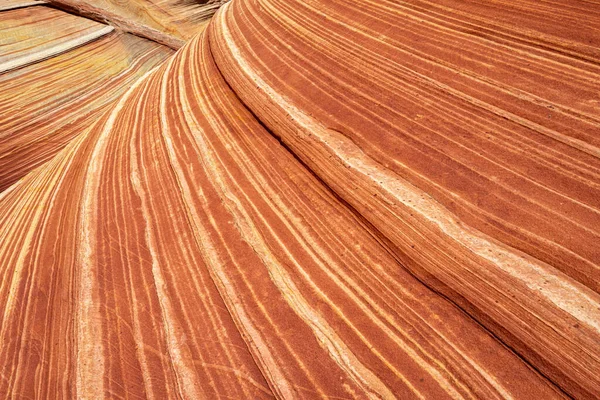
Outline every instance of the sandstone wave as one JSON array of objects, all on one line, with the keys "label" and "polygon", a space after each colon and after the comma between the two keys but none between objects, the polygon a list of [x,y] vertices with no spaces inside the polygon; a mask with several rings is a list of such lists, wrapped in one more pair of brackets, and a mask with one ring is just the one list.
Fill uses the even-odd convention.
[{"label": "sandstone wave", "polygon": [[[600,397],[600,169],[598,141],[600,118],[600,9],[592,2],[497,0],[485,4],[456,1],[234,0],[221,7],[208,26],[162,64],[170,50],[141,38],[115,31],[71,52],[0,75],[0,87],[47,84],[48,97],[15,99],[7,109],[46,110],[48,123],[2,119],[15,149],[0,155],[6,188],[0,195],[0,396],[22,398],[420,398],[543,399]],[[90,92],[90,101],[49,107],[69,83],[60,79],[79,75],[71,95],[80,99],[85,78],[78,59],[98,51],[98,62],[131,56],[104,81],[113,86]],[[58,147],[40,140],[56,124]],[[70,74],[50,74],[62,64],[72,69]]]}]

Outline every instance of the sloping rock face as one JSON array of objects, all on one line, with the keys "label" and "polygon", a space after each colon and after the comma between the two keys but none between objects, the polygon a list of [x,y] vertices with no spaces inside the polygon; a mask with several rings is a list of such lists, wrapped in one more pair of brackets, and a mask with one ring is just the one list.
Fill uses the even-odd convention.
[{"label": "sloping rock face", "polygon": [[0,13],[0,27],[6,46],[1,47],[0,59],[5,61],[3,65],[12,64],[12,69],[0,75],[0,193],[33,169],[49,160],[71,140],[86,130],[96,120],[138,79],[173,54],[172,50],[156,43],[131,35],[120,32],[112,32],[114,28],[45,7],[32,7]]},{"label": "sloping rock face", "polygon": [[449,297],[568,391],[581,396],[598,396],[599,314],[598,302],[600,247],[598,120],[599,71],[597,61],[598,13],[564,3],[554,4],[552,12],[574,23],[556,30],[550,27],[549,11],[527,1],[497,10],[448,2],[451,8],[419,2],[378,5],[371,3],[276,1],[234,2],[211,24],[212,51],[225,78],[248,107],[330,187],[394,244],[395,252],[422,281]]},{"label": "sloping rock face", "polygon": [[205,32],[194,37],[172,59],[137,82],[56,156],[0,194],[0,396],[5,397],[109,398],[122,397],[169,398],[500,398],[533,399],[600,397],[600,298],[598,291],[598,113],[598,11],[592,3],[491,2],[485,6],[452,0],[388,2],[321,0],[235,0],[221,8]]},{"label": "sloping rock face", "polygon": [[26,7],[17,9],[0,12],[0,34],[2,35],[0,59],[0,73],[12,70],[56,55],[77,47],[94,40],[112,31],[112,27],[101,24],[46,7]]},{"label": "sloping rock face", "polygon": [[[229,396],[238,398],[277,397],[468,397],[560,397],[560,393],[468,317],[410,276],[364,225],[363,221],[346,207],[265,130],[229,88],[213,62],[206,34],[194,40],[166,65],[131,88],[109,115],[99,121],[85,138],[78,139],[47,165],[13,187],[1,200],[4,272],[2,283],[3,335],[2,372],[11,377],[4,391],[33,396],[37,390],[90,399],[138,393],[152,398]],[[30,222],[26,234],[20,230],[26,220]],[[66,375],[51,375],[51,370],[64,370]],[[34,375],[42,363],[45,375]],[[33,342],[39,351],[27,351]],[[9,210],[26,210],[17,216]],[[64,313],[75,318],[56,318]]]},{"label": "sloping rock face", "polygon": [[3,105],[0,120],[3,130],[0,136],[0,191],[4,190],[31,170],[49,160],[71,140],[82,132],[106,110],[134,82],[146,72],[165,60],[173,51],[136,37],[120,33],[115,33],[78,49],[35,65],[0,75],[0,84],[3,88],[0,97]]},{"label": "sloping rock face", "polygon": [[77,14],[115,26],[121,29],[166,45],[172,48],[177,49],[203,29],[217,9],[228,0],[131,0],[127,1],[115,0],[49,0],[50,4]]},{"label": "sloping rock face", "polygon": [[5,11],[32,6],[45,4],[47,2],[44,0],[4,0],[0,5],[0,11]]}]

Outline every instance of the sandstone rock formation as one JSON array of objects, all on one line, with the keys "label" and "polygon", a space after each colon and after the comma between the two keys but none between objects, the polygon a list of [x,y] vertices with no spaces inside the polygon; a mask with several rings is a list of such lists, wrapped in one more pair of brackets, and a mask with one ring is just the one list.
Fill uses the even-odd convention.
[{"label": "sandstone rock formation", "polygon": [[121,95],[139,78],[174,53],[171,49],[132,35],[114,31],[111,27],[46,7],[29,7],[11,11],[0,12],[0,33],[6,38],[0,58],[0,69],[7,65],[0,77],[0,148],[0,193],[34,168],[50,159],[72,139],[90,126]]},{"label": "sandstone rock formation", "polygon": [[[597,99],[600,79],[590,44],[597,43],[597,31],[585,28],[549,35],[535,14],[524,33],[516,21],[503,21],[504,13],[476,8],[440,9],[424,2],[377,5],[369,3],[282,1],[234,2],[211,24],[212,51],[223,74],[245,104],[319,177],[390,240],[407,267],[424,282],[453,300],[548,376],[577,395],[599,395],[598,367],[600,312],[597,293],[599,288],[600,230],[597,133],[598,127]],[[571,21],[588,21],[582,26],[598,26],[598,14],[556,5],[554,11]],[[577,58],[560,49],[565,43],[573,43],[569,51],[581,50]],[[522,11],[536,11],[532,3],[521,2]],[[507,40],[506,30],[519,37]]]},{"label": "sandstone rock formation", "polygon": [[12,10],[6,10],[0,14],[0,32],[2,36],[2,52],[0,56],[0,72],[6,72],[51,57],[82,45],[100,37],[112,31],[112,27],[74,16],[46,7],[25,7]]},{"label": "sandstone rock formation", "polygon": [[37,5],[42,5],[47,2],[44,0],[4,0],[0,5],[0,11],[5,11],[32,6]]},{"label": "sandstone rock formation", "polygon": [[[594,3],[519,1],[464,2],[458,1],[233,0],[218,11],[206,30],[194,36],[177,53],[152,71],[170,50],[118,31],[57,57],[0,75],[0,99],[7,99],[5,87],[43,86],[35,97],[22,96],[2,109],[1,131],[13,125],[9,139],[23,152],[7,151],[3,168],[24,171],[41,164],[0,194],[0,397],[33,398],[420,398],[543,399],[600,397],[600,254],[599,69],[600,11]],[[77,59],[96,52],[101,60],[130,60],[107,75],[84,75]],[[4,122],[5,110],[40,110],[49,121]],[[66,65],[77,79],[69,96],[59,65]],[[59,147],[44,142],[54,123]],[[81,93],[86,78],[99,87]]]},{"label": "sandstone rock formation", "polygon": [[110,24],[124,30],[161,43],[175,49],[180,47],[188,40],[202,30],[219,7],[228,0],[131,0],[127,1],[117,0],[48,0],[51,5],[68,11]]}]

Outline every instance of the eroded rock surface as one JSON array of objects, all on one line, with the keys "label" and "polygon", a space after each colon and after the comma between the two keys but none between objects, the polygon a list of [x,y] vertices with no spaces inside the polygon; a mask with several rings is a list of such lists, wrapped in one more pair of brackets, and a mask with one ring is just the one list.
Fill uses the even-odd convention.
[{"label": "eroded rock surface", "polygon": [[0,69],[0,73],[19,68],[65,52],[90,42],[111,32],[114,28],[47,7],[24,7],[0,12]]},{"label": "eroded rock surface", "polygon": [[11,69],[0,74],[0,193],[34,168],[49,160],[71,140],[83,132],[107,110],[139,78],[173,54],[172,49],[132,35],[114,31],[111,27],[45,7],[29,7],[0,13],[0,30],[4,35],[5,46],[0,47],[0,59],[4,60],[3,65],[11,64]]},{"label": "eroded rock surface", "polygon": [[598,302],[600,246],[598,119],[597,101],[600,78],[594,45],[597,41],[598,12],[564,2],[554,4],[553,12],[570,21],[582,20],[581,29],[550,28],[554,14],[532,2],[517,2],[521,13],[529,13],[527,28],[521,15],[510,19],[511,8],[500,1],[494,9],[449,2],[450,9],[424,2],[371,3],[281,1],[233,2],[211,24],[211,46],[219,68],[241,99],[299,158],[391,242],[407,267],[428,285],[445,294],[568,391],[581,396],[598,396],[599,312]]},{"label": "eroded rock surface", "polygon": [[[593,3],[519,1],[479,3],[453,1],[234,0],[220,9],[206,31],[193,37],[175,56],[128,87],[124,94],[81,124],[81,130],[61,152],[0,194],[0,394],[4,397],[112,398],[117,397],[175,398],[498,398],[535,399],[600,397],[599,193],[598,130],[600,81],[597,49],[600,12]],[[156,48],[136,54],[136,60],[154,59]],[[133,38],[113,33],[95,42]],[[32,154],[45,148],[31,143]]]},{"label": "eroded rock surface", "polygon": [[158,42],[174,49],[180,48],[184,43],[202,30],[219,7],[228,0],[132,0],[123,2],[119,0],[50,0],[50,4],[77,14],[115,26],[123,30]]}]

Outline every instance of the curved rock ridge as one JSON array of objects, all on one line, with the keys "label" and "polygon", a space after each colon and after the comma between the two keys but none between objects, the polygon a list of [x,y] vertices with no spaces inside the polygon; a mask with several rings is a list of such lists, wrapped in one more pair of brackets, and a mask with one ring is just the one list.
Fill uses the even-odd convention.
[{"label": "curved rock ridge", "polygon": [[519,25],[524,19],[507,17],[512,7],[500,1],[491,9],[446,0],[446,8],[424,1],[407,2],[258,0],[232,2],[211,24],[211,44],[216,63],[234,91],[268,128],[318,176],[390,241],[396,254],[420,280],[451,299],[572,396],[600,397],[600,305],[598,293],[600,278],[600,165],[598,143],[600,77],[597,53],[590,44],[598,43],[599,14],[593,6],[572,7],[570,2],[552,2],[552,11],[569,21],[580,20],[586,28],[561,25],[554,36],[547,33],[554,18],[536,2],[516,2],[529,13],[532,25]]},{"label": "curved rock ridge", "polygon": [[[0,398],[298,398],[535,399],[600,397],[600,318],[598,231],[598,101],[600,80],[597,49],[599,13],[593,2],[493,0],[486,6],[469,1],[234,0],[220,9],[206,30],[192,39],[172,57],[129,86],[123,96],[83,122],[64,149],[0,194]],[[32,143],[30,152],[44,154],[45,148]]]},{"label": "curved rock ridge", "polygon": [[[281,97],[331,131],[341,133],[384,168],[424,190],[468,224],[555,267],[596,291],[600,289],[599,265],[600,215],[599,166],[600,54],[586,63],[584,50],[578,58],[537,46],[525,47],[520,43],[534,40],[541,33],[535,32],[528,36],[516,29],[514,43],[498,38],[463,32],[464,26],[402,3],[384,6],[362,3],[270,1],[235,2],[227,25],[222,16],[215,42],[217,60],[228,80],[253,111],[266,108],[259,93],[252,97],[244,90],[263,81]],[[588,16],[583,8],[577,13],[556,9],[569,22],[579,17],[585,26],[599,26],[600,14]],[[573,51],[599,40],[587,29],[572,29]],[[488,27],[483,22],[469,29]],[[267,105],[276,102],[272,95]],[[495,20],[495,11],[487,18]],[[550,43],[554,37],[543,37]]]},{"label": "curved rock ridge", "polygon": [[1,335],[0,392],[5,396],[31,396],[56,392],[58,397],[97,398],[137,395],[153,398],[276,397],[285,398],[526,398],[561,398],[560,392],[462,312],[409,275],[366,226],[361,217],[352,213],[258,122],[226,84],[213,61],[206,34],[191,41],[174,59],[131,87],[114,108],[85,134],[75,139],[58,156],[4,193],[0,201],[0,257],[3,261],[0,282]]},{"label": "curved rock ridge", "polygon": [[[138,79],[173,54],[171,49],[132,35],[117,32],[113,32],[97,40],[62,54],[26,67],[0,74],[0,193],[34,168],[49,160],[71,140],[82,132],[97,119]],[[36,7],[39,12],[44,8]]]}]

